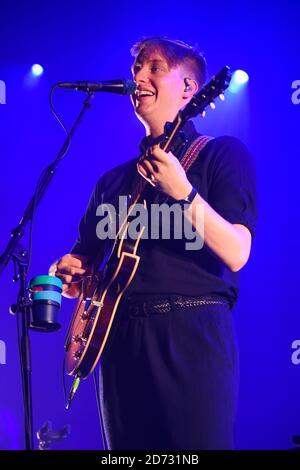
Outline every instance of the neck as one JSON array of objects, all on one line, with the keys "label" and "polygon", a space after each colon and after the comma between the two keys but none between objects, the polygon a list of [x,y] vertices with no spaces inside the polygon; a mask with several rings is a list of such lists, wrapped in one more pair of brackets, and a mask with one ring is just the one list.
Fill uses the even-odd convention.
[{"label": "neck", "polygon": [[164,132],[164,124],[162,125],[151,126],[146,124],[144,124],[146,132],[146,136],[150,136],[150,135],[154,138],[155,138],[163,134]]},{"label": "neck", "polygon": [[170,112],[161,115],[159,120],[154,118],[145,120],[139,116],[138,117],[141,121],[143,124],[145,128],[146,134],[148,136],[150,135],[155,138],[163,134],[166,122],[173,122],[178,114],[179,110],[178,108],[177,110],[173,110],[173,112],[168,111]]},{"label": "neck", "polygon": [[154,120],[156,119],[151,120],[147,120],[147,122],[143,120],[142,122],[145,128],[146,134],[147,136],[151,135],[154,139],[155,138],[163,134],[166,122],[173,122],[177,114],[177,112],[174,116],[168,115],[169,116],[165,116],[160,120]]}]

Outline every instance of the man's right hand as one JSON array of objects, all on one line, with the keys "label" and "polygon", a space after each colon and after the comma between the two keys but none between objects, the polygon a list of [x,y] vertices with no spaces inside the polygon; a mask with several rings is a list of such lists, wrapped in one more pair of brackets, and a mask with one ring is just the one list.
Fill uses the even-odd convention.
[{"label": "man's right hand", "polygon": [[81,293],[81,287],[82,283],[80,281],[83,276],[93,273],[91,267],[88,263],[88,257],[77,254],[66,254],[57,261],[51,265],[49,271],[49,275],[57,276],[62,280],[63,284],[63,290],[62,295],[70,298],[79,297]]}]

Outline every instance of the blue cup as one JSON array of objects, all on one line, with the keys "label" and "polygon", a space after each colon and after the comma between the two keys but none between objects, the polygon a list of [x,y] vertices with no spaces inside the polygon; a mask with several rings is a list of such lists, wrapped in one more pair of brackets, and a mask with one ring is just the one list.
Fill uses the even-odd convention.
[{"label": "blue cup", "polygon": [[43,275],[41,276],[37,276],[31,279],[29,285],[30,296],[32,301],[32,311],[30,327],[31,329],[43,332],[53,332],[59,330],[61,326],[58,321],[58,316],[61,305],[62,282],[60,278],[53,276]]}]

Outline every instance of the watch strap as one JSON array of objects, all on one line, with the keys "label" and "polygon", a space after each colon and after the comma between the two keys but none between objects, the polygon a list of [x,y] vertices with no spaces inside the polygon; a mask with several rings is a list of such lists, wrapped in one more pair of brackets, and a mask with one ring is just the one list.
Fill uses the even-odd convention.
[{"label": "watch strap", "polygon": [[191,204],[193,201],[197,193],[198,192],[196,188],[192,187],[192,190],[191,191],[186,198],[185,198],[181,201],[184,202]]}]

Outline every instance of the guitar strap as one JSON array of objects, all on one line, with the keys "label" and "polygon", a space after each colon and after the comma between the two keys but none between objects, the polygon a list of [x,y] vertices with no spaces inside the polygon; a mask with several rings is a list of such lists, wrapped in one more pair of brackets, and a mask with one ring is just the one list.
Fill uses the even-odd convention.
[{"label": "guitar strap", "polygon": [[209,136],[201,135],[194,140],[185,153],[180,162],[186,173],[188,171],[194,162],[197,158],[200,152],[202,151],[209,141],[213,140],[213,137]]}]

